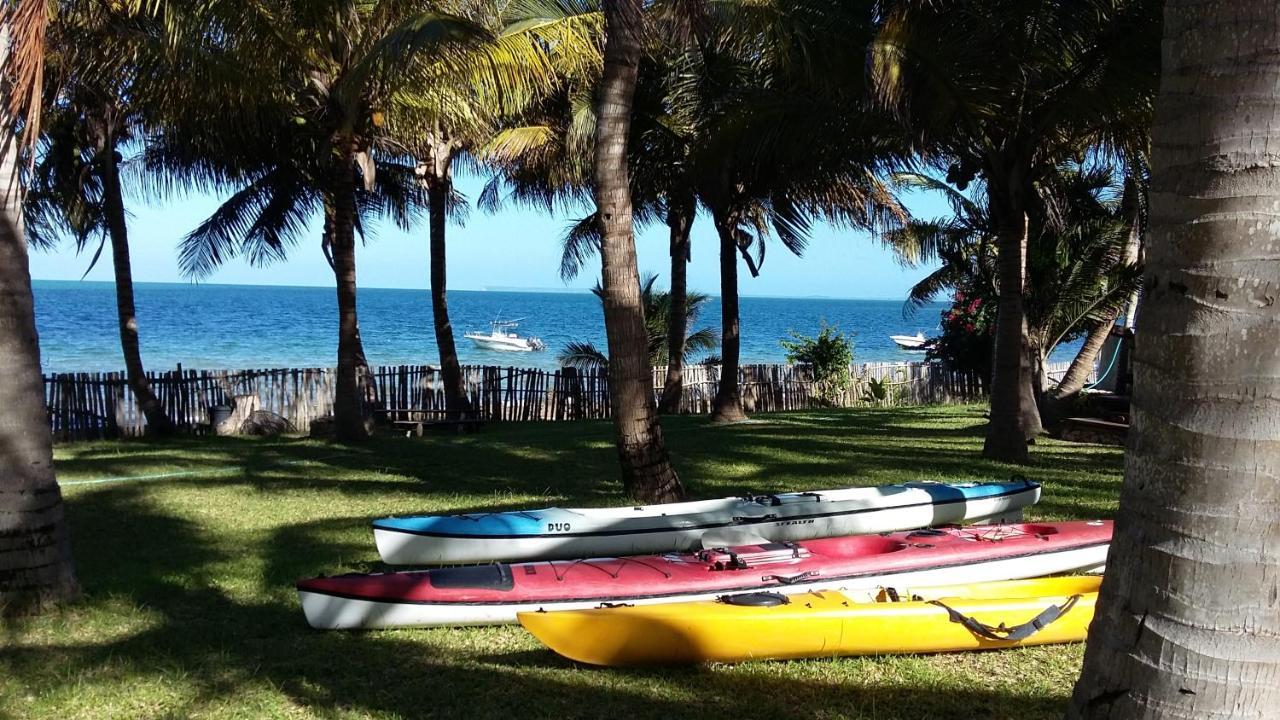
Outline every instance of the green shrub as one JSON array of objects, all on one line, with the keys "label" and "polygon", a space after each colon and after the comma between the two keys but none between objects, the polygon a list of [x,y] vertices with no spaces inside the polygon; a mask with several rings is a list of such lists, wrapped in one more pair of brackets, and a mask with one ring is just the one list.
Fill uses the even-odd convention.
[{"label": "green shrub", "polygon": [[792,340],[782,340],[781,345],[787,352],[787,362],[811,366],[814,377],[814,396],[826,405],[836,405],[851,382],[850,367],[853,361],[853,343],[835,327],[824,323],[817,337],[810,337],[791,331]]}]

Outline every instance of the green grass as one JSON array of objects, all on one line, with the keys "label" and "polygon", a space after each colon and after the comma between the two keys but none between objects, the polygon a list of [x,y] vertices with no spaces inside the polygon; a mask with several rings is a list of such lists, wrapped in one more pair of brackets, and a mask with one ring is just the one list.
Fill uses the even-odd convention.
[{"label": "green grass", "polygon": [[[637,670],[603,670],[577,666],[545,650],[518,627],[320,633],[307,628],[292,586],[300,576],[379,568],[367,521],[396,513],[510,508],[551,503],[602,505],[620,502],[610,425],[586,423],[493,426],[474,436],[414,439],[386,437],[353,449],[302,439],[261,440],[228,438],[66,445],[56,450],[67,503],[84,600],[59,614],[0,626],[0,718],[329,717],[743,718],[747,717],[858,718],[1042,718],[1059,717],[1081,661],[1079,645],[943,656],[866,658]],[[980,460],[981,408],[956,407],[758,415],[752,423],[720,428],[688,416],[664,421],[680,473],[694,496],[885,483],[913,479],[988,479],[1021,472],[1044,483],[1044,501],[1029,515],[1041,518],[1107,517],[1114,511],[1121,466],[1120,450],[1045,441],[1035,451],[1036,466],[1018,469]],[[72,482],[180,473],[187,475],[89,484]]]}]

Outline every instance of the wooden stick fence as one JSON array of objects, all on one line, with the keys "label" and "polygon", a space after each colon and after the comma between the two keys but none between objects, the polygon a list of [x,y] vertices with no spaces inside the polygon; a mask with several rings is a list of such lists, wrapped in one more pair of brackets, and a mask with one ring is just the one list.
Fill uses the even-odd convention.
[{"label": "wooden stick fence", "polygon": [[[803,366],[768,364],[741,366],[738,379],[747,412],[804,410],[827,406],[899,406],[971,401],[984,396],[985,384],[973,375],[946,370],[939,363],[869,363],[851,367],[852,384],[829,400],[820,399],[810,368]],[[332,414],[335,374],[330,368],[266,369],[235,371],[188,370],[180,366],[173,371],[148,374],[152,387],[180,431],[191,433],[209,432],[211,406],[234,404],[240,398],[256,396],[259,408],[285,417],[298,431],[308,432],[312,420]],[[554,421],[609,418],[610,412],[607,376],[603,371],[551,370],[488,366],[462,367],[471,402],[479,419],[507,422]],[[67,373],[45,376],[46,398],[52,431],[57,439],[70,440],[141,436],[146,422],[121,373]],[[444,392],[438,368],[432,365],[375,367],[364,379],[365,403],[385,408],[443,410]],[[702,414],[710,412],[720,378],[720,366],[693,365],[684,369],[681,413]],[[667,368],[653,368],[655,398],[661,396]]]}]

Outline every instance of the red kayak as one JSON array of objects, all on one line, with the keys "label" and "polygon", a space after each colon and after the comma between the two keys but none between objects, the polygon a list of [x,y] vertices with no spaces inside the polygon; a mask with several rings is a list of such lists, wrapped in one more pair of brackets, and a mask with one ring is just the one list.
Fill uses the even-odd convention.
[{"label": "red kayak", "polygon": [[864,536],[851,536],[786,543],[765,543],[661,555],[495,564],[380,574],[352,574],[303,580],[296,585],[308,622],[315,628],[338,629],[516,623],[517,612],[595,607],[603,603],[645,604],[710,599],[723,594],[765,590],[790,594],[833,589],[855,590],[886,586],[903,587],[1008,580],[1096,569],[1104,565],[1113,526],[1110,521],[1073,522],[953,527]]}]

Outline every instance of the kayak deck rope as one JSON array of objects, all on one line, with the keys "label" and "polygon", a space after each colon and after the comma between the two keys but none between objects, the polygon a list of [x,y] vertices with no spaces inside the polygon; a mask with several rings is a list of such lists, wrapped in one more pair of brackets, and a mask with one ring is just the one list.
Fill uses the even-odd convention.
[{"label": "kayak deck rope", "polygon": [[548,562],[557,581],[563,581],[570,571],[579,566],[589,567],[604,573],[613,579],[618,579],[623,568],[629,564],[637,565],[658,572],[667,579],[673,577],[670,573],[641,559],[632,557],[609,558],[607,562],[617,562],[617,568],[612,570],[600,564],[600,560],[586,559],[581,559],[573,561],[561,572],[556,563]]},{"label": "kayak deck rope", "polygon": [[511,515],[524,517],[536,521],[542,520],[541,516],[535,515],[530,511],[519,510],[521,511],[510,511],[460,514],[453,517],[461,519],[466,519],[477,523],[485,519],[496,516]]},{"label": "kayak deck rope", "polygon": [[1049,539],[1042,533],[1031,533],[1017,527],[1000,525],[981,531],[976,531],[966,528],[960,528],[955,531],[956,536],[962,539],[996,542],[1011,538],[1022,537],[1034,537],[1044,540]]}]

